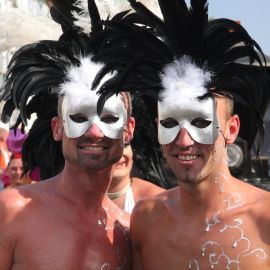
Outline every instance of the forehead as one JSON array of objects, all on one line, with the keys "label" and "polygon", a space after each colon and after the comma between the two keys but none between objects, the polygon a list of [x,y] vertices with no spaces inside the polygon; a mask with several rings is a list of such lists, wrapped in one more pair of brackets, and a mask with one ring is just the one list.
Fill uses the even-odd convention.
[{"label": "forehead", "polygon": [[16,159],[12,159],[10,162],[8,167],[10,168],[13,167],[17,167],[22,166],[22,159],[20,158],[14,158]]}]

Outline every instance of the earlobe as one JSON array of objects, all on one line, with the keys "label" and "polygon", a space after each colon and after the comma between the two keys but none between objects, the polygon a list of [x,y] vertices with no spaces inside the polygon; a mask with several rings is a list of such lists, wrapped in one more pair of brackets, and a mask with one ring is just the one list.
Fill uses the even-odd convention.
[{"label": "earlobe", "polygon": [[227,124],[228,124],[227,129],[228,127],[226,139],[226,143],[230,144],[234,143],[234,142],[238,135],[240,127],[240,120],[238,115],[232,115],[230,119]]},{"label": "earlobe", "polygon": [[60,141],[62,140],[63,130],[60,118],[58,117],[53,117],[51,121],[51,125],[54,139],[56,141]]}]

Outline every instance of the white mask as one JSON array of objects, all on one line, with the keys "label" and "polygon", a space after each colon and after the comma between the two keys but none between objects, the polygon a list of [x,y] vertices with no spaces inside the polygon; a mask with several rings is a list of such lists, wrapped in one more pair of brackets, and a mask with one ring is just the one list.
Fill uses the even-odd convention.
[{"label": "white mask", "polygon": [[[92,124],[96,124],[100,129],[106,137],[113,139],[118,139],[122,136],[127,120],[127,112],[124,106],[124,104],[119,95],[117,96],[113,96],[107,100],[100,116],[97,113],[97,102],[99,97],[95,91],[91,91],[89,90],[87,95],[81,96],[76,95],[72,96],[68,95],[63,97],[62,110],[62,116],[66,135],[70,138],[77,138],[83,135],[88,129]],[[79,117],[78,119],[74,118],[75,114],[80,114],[83,118]]]},{"label": "white mask", "polygon": [[[102,63],[93,62],[90,56],[80,58],[80,66],[71,66],[67,71],[67,81],[60,85],[59,90],[60,88],[59,94],[64,96],[62,102],[62,117],[64,125],[64,129],[68,138],[78,138],[84,134],[92,124],[96,124],[105,136],[114,139],[119,139],[123,134],[124,128],[127,122],[127,112],[123,102],[121,99],[120,95],[110,97],[106,102],[100,116],[97,113],[97,104],[99,97],[97,93],[99,86],[96,91],[92,91],[91,87],[96,75],[104,66]],[[100,83],[100,84],[113,76],[113,74],[107,74]]]},{"label": "white mask", "polygon": [[[181,103],[181,96],[177,102],[165,101],[158,101],[158,116],[159,120],[158,125],[158,136],[160,144],[168,144],[172,142],[177,136],[181,128],[185,128],[188,132],[194,141],[203,144],[213,144],[216,140],[218,136],[219,132],[219,126],[216,114],[216,106],[214,98],[208,98],[202,101],[199,101],[195,99],[190,99],[190,102],[185,101]],[[163,120],[168,119],[165,121]]]},{"label": "white mask", "polygon": [[185,128],[188,132],[194,141],[203,144],[213,144],[217,139],[219,132],[219,124],[217,119],[215,98],[210,97],[203,100],[198,100],[198,98],[204,95],[208,92],[205,86],[210,80],[211,74],[205,70],[195,65],[190,57],[185,56],[167,65],[161,74],[161,79],[164,90],[159,94],[158,111],[158,116],[159,120],[158,125],[158,135],[160,144],[168,144],[175,140],[182,127]]}]

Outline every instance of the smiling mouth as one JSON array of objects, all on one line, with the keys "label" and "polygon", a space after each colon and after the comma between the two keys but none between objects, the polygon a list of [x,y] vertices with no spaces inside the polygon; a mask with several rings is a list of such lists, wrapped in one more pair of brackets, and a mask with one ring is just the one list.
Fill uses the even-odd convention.
[{"label": "smiling mouth", "polygon": [[79,148],[83,150],[89,151],[100,152],[105,150],[109,148],[105,146],[94,146],[84,145],[80,145]]},{"label": "smiling mouth", "polygon": [[195,160],[200,156],[198,155],[179,155],[176,157],[180,160],[185,161],[190,161]]}]

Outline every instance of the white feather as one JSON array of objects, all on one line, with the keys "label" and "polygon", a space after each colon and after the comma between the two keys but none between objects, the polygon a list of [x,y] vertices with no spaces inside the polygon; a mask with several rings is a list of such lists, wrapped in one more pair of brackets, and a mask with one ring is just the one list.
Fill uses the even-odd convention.
[{"label": "white feather", "polygon": [[[100,63],[96,63],[91,60],[91,56],[87,57],[81,57],[80,62],[80,66],[71,66],[67,71],[67,81],[60,86],[60,90],[59,95],[87,96],[88,93],[91,88],[93,81],[96,75],[104,65],[104,64]],[[110,78],[116,74],[108,74],[104,76],[99,85],[102,85],[102,83]]]},{"label": "white feather", "polygon": [[164,69],[160,76],[161,77],[162,85],[164,90],[159,94],[159,99],[169,101],[174,102],[181,99],[181,101],[193,99],[203,95],[209,91],[205,87],[206,83],[210,81],[212,75],[208,71],[199,67],[193,63],[191,57],[185,56],[176,60],[172,63],[167,65]]}]

